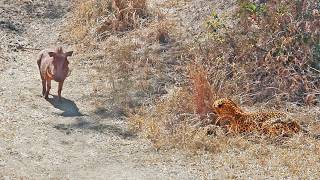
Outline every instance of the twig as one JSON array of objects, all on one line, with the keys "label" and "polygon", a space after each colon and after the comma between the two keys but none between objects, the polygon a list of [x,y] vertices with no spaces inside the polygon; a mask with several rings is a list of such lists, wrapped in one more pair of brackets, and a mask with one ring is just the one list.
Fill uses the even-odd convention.
[{"label": "twig", "polygon": [[310,66],[309,67],[309,68],[319,73],[320,73],[320,71]]}]

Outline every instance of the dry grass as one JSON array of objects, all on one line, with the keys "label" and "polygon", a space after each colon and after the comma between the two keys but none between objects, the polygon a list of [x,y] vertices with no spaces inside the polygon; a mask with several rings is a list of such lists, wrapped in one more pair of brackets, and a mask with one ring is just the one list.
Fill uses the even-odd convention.
[{"label": "dry grass", "polygon": [[[228,87],[228,83],[232,81],[234,91],[229,95],[245,95],[245,100],[252,103],[263,102],[270,100],[287,101],[303,104],[314,105],[319,99],[319,69],[317,69],[318,60],[317,49],[319,45],[319,32],[315,29],[318,25],[317,16],[311,13],[317,9],[317,1],[302,1],[298,3],[291,1],[267,1],[264,3],[255,3],[248,0],[242,0],[236,2],[237,10],[235,15],[239,17],[237,24],[228,25],[224,20],[224,16],[216,13],[212,13],[207,21],[209,36],[202,35],[204,39],[200,45],[202,48],[193,52],[197,57],[203,57],[202,64],[207,67],[211,67],[217,66],[208,75],[215,76],[217,69],[224,69],[226,81],[224,86]],[[219,67],[212,63],[220,62],[216,60],[220,58],[223,65]]]},{"label": "dry grass", "polygon": [[212,113],[212,103],[217,97],[212,91],[205,72],[203,68],[199,67],[190,67],[191,71],[192,84],[193,90],[194,102],[196,110],[196,113],[199,114],[201,119],[205,117],[208,113]]},{"label": "dry grass", "polygon": [[174,42],[175,36],[170,33],[175,29],[175,22],[167,21],[157,9],[157,7],[150,8],[151,4],[144,0],[134,1],[126,1],[122,0],[108,1],[82,1],[80,0],[74,3],[74,8],[69,25],[64,35],[65,40],[76,43],[79,51],[85,52],[86,57],[101,76],[96,78],[105,81],[102,85],[109,84],[107,88],[102,88],[97,85],[97,96],[102,96],[105,94],[113,94],[108,103],[121,111],[130,113],[143,104],[151,104],[153,100],[166,93],[166,82],[172,82],[175,77],[169,72],[176,73],[175,69],[171,69],[165,61],[166,52]]},{"label": "dry grass", "polygon": [[71,23],[67,27],[67,34],[68,32],[67,40],[72,41],[77,41],[83,43],[81,44],[87,43],[86,47],[92,45],[92,40],[98,41],[117,33],[132,30],[141,27],[144,23],[148,15],[146,4],[146,0],[108,0],[96,1],[92,0],[86,1],[82,0],[78,0],[74,2],[74,9],[72,15],[72,19]]},{"label": "dry grass", "polygon": [[[291,1],[267,1],[264,5],[245,0],[233,2],[233,11],[218,13],[214,10],[200,15],[188,13],[203,3],[202,9],[193,12],[202,12],[211,4],[206,1],[166,1],[162,4],[155,1],[131,1],[139,4],[116,4],[118,10],[111,1],[98,1],[104,5],[96,5],[97,1],[80,1],[75,8],[73,17],[74,23],[69,31],[82,47],[90,47],[96,54],[91,56],[94,68],[98,70],[98,78],[110,88],[98,85],[96,96],[110,94],[111,103],[104,99],[100,99],[102,105],[120,108],[125,112],[131,130],[149,139],[157,150],[176,148],[194,152],[209,151],[220,155],[223,163],[235,164],[234,170],[238,172],[251,168],[250,164],[256,164],[261,168],[272,168],[262,173],[268,176],[282,177],[289,175],[304,177],[318,172],[311,168],[306,172],[307,166],[295,166],[307,162],[319,168],[319,161],[313,159],[320,151],[319,141],[306,135],[298,134],[290,138],[278,137],[272,138],[254,134],[227,135],[220,127],[212,126],[208,134],[208,127],[202,127],[213,122],[215,117],[210,116],[212,101],[219,97],[230,97],[247,110],[276,110],[286,111],[313,134],[320,133],[319,117],[320,113],[319,107],[316,103],[319,99],[319,70],[318,66],[319,56],[319,32],[315,28],[317,24],[316,15],[312,14],[316,1],[300,1],[308,3],[300,11],[294,10],[301,6]],[[182,20],[196,19],[202,22],[194,24],[194,21],[184,22],[177,18],[181,14],[186,15]],[[276,175],[270,171],[279,168],[282,173]],[[258,170],[253,168],[249,173]],[[198,122],[210,122],[202,124]],[[303,157],[307,157],[305,162]]]},{"label": "dry grass", "polygon": [[141,131],[143,136],[150,139],[156,149],[165,149],[176,148],[194,151],[201,150],[207,150],[211,152],[217,152],[221,145],[214,142],[216,138],[208,137],[206,129],[200,129],[193,124],[200,120],[198,116],[194,115],[194,111],[193,98],[191,93],[185,89],[178,88],[171,91],[161,100],[157,101],[155,106],[150,108],[144,107],[143,110],[136,114],[131,115],[128,119],[130,129],[137,132]]}]

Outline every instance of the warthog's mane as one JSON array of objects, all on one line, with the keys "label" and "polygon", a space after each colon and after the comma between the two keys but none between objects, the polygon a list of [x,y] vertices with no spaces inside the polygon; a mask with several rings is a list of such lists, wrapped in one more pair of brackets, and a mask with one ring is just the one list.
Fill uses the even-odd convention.
[{"label": "warthog's mane", "polygon": [[64,54],[63,49],[62,47],[61,47],[57,47],[56,49],[56,53],[62,54],[63,52]]}]

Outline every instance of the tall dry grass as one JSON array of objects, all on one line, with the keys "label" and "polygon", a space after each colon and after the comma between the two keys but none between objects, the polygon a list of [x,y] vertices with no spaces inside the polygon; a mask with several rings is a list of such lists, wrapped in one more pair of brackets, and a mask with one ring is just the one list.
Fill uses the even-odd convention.
[{"label": "tall dry grass", "polygon": [[[244,96],[245,100],[252,103],[274,100],[285,102],[293,102],[299,104],[315,105],[319,100],[319,91],[320,85],[319,78],[319,59],[317,53],[320,40],[317,28],[319,24],[318,20],[318,2],[314,0],[308,1],[270,1],[256,2],[248,0],[240,0],[236,2],[237,9],[235,15],[238,19],[236,24],[229,25],[224,20],[224,16],[212,12],[207,21],[209,35],[202,35],[207,39],[200,44],[202,50],[195,50],[196,57],[202,56],[205,60],[201,63],[210,68],[216,66],[209,74],[213,76],[217,73],[217,69],[223,69],[225,73],[225,81],[223,86],[228,86],[228,82],[233,82],[233,87],[234,91],[230,94]],[[217,67],[214,63],[219,62],[218,59],[221,59],[223,65]]]},{"label": "tall dry grass", "polygon": [[[287,139],[270,139],[260,136],[244,134],[236,136],[228,136],[219,127],[213,126],[216,117],[212,116],[211,104],[217,97],[231,97],[240,104],[251,109],[267,110],[276,108],[293,114],[299,122],[304,122],[304,126],[316,134],[318,125],[317,118],[319,114],[317,107],[309,109],[302,113],[300,109],[293,104],[306,105],[315,105],[319,99],[319,74],[318,61],[319,32],[316,28],[318,15],[314,12],[316,0],[303,1],[299,4],[292,1],[267,1],[261,3],[245,0],[236,1],[235,6],[236,11],[221,14],[214,11],[201,18],[191,13],[187,19],[203,19],[201,31],[189,32],[194,27],[185,27],[179,20],[164,13],[160,13],[158,9],[150,9],[148,5],[150,1],[79,1],[75,6],[72,19],[68,31],[72,39],[83,47],[91,47],[95,54],[88,53],[93,62],[91,66],[98,71],[98,77],[103,84],[96,92],[96,96],[109,95],[108,100],[100,99],[105,106],[111,106],[119,108],[127,118],[130,129],[151,140],[156,149],[179,148],[195,151],[206,150],[213,152],[227,151],[234,148],[245,149],[255,147],[255,143],[262,144],[282,145],[288,142]],[[195,1],[169,1],[163,4],[164,9],[176,6],[176,11],[197,7]],[[211,124],[210,134],[205,125]],[[111,87],[107,91],[103,83]],[[199,122],[207,122],[198,126]]]},{"label": "tall dry grass", "polygon": [[82,45],[85,40],[89,45],[91,40],[99,41],[111,35],[123,32],[128,31],[141,27],[145,22],[148,15],[146,4],[146,0],[101,0],[97,1],[93,0],[86,1],[82,0],[75,1],[71,18],[70,23],[67,27],[68,37],[66,38],[72,41],[81,41]]},{"label": "tall dry grass", "polygon": [[199,121],[200,117],[194,114],[195,109],[192,93],[188,90],[182,88],[178,88],[171,91],[153,106],[146,107],[142,108],[143,110],[136,114],[132,114],[128,119],[129,127],[132,131],[139,132],[144,137],[149,139],[153,143],[155,150],[175,148],[184,149],[188,151],[196,152],[199,150],[206,150],[212,152],[216,152],[220,150],[222,143],[217,143],[218,139],[208,136],[206,128],[198,128],[194,123]]},{"label": "tall dry grass", "polygon": [[189,67],[190,71],[190,76],[192,83],[192,88],[193,102],[196,114],[198,114],[201,120],[207,118],[211,119],[211,122],[214,123],[216,119],[216,117],[213,112],[212,106],[212,102],[219,98],[218,97],[217,92],[213,91],[208,80],[207,74],[204,69],[203,67],[197,66],[191,66]]}]

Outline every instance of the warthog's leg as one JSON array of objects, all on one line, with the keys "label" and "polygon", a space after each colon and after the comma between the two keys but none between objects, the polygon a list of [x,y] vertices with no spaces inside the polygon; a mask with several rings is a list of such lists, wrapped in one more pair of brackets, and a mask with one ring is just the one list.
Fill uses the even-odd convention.
[{"label": "warthog's leg", "polygon": [[42,94],[44,97],[46,90],[46,80],[44,78],[42,81],[42,88],[43,86]]},{"label": "warthog's leg", "polygon": [[64,81],[60,81],[62,82],[59,82],[58,89],[58,95],[60,101],[61,99],[61,93]]},{"label": "warthog's leg", "polygon": [[46,83],[47,87],[45,94],[45,98],[48,99],[49,92],[51,88],[51,80],[48,80],[46,81],[47,85]]}]

